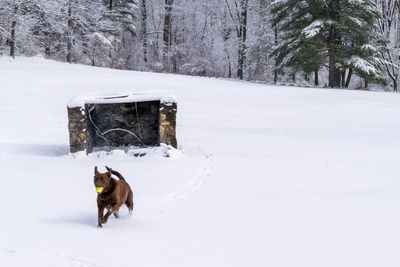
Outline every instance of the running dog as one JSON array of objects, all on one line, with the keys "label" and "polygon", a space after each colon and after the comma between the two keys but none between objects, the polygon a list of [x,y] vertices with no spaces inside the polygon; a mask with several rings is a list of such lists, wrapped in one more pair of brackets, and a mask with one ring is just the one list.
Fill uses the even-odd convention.
[{"label": "running dog", "polygon": [[[133,207],[133,194],[131,189],[129,185],[124,178],[120,173],[111,169],[106,166],[107,172],[103,173],[98,172],[97,165],[94,170],[94,184],[97,192],[98,220],[98,227],[102,227],[102,223],[103,224],[107,223],[109,217],[112,213],[116,218],[119,218],[118,212],[121,206],[124,204],[126,205],[130,213],[132,213]],[[119,181],[110,176],[113,174],[119,178]],[[104,216],[104,210],[107,209],[107,212]]]}]

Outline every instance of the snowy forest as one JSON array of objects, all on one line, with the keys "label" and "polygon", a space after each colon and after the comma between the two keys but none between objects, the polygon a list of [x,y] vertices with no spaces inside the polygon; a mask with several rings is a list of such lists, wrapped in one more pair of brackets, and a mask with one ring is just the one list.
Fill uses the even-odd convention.
[{"label": "snowy forest", "polygon": [[400,0],[201,0],[0,0],[0,53],[4,56],[39,56],[60,61],[120,69],[172,73],[198,76],[231,78],[336,88],[367,88],[373,85],[386,90],[398,91],[400,55],[400,27],[399,22]]}]

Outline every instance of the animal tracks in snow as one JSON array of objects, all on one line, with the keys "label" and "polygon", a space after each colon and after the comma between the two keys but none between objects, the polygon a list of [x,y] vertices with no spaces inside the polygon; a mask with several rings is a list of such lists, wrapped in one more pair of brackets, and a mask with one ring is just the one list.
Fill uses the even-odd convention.
[{"label": "animal tracks in snow", "polygon": [[24,266],[32,265],[32,263],[39,263],[56,266],[65,266],[88,267],[100,267],[101,265],[91,263],[74,257],[70,257],[58,252],[50,251],[42,252],[44,251],[37,251],[30,249],[16,250],[4,247],[0,247],[0,255],[5,253],[8,254],[8,261],[17,267],[17,265]]},{"label": "animal tracks in snow", "polygon": [[167,202],[181,199],[187,197],[187,194],[183,193],[172,193],[174,194],[169,194],[163,197],[162,199]]},{"label": "animal tracks in snow", "polygon": [[214,158],[213,154],[206,152],[202,147],[196,147],[194,153],[195,154],[200,154],[201,159],[201,163],[200,167],[197,172],[194,179],[189,182],[185,188],[181,191],[165,195],[162,200],[166,202],[170,202],[182,199],[187,197],[193,192],[198,190],[202,187],[207,184],[207,182],[211,177],[213,172],[214,166]]},{"label": "animal tracks in snow", "polygon": [[213,169],[214,163],[213,159],[213,155],[209,153],[205,153],[203,150],[203,156],[204,158],[203,163],[201,167],[201,171],[200,176],[193,180],[188,184],[194,189],[198,189],[207,183],[207,182],[211,177]]}]

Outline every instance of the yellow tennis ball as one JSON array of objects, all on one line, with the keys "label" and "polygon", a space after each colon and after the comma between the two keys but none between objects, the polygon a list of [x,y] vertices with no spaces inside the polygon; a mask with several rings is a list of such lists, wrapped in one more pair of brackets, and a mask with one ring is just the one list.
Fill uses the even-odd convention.
[{"label": "yellow tennis ball", "polygon": [[99,193],[101,193],[103,191],[103,187],[96,187],[96,191]]}]

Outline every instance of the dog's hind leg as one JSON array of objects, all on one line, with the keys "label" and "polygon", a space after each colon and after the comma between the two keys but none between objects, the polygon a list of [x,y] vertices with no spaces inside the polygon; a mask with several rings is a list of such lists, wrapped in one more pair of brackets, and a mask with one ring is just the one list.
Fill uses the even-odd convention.
[{"label": "dog's hind leg", "polygon": [[120,210],[118,210],[113,213],[114,217],[118,219],[119,218],[119,214],[118,211]]},{"label": "dog's hind leg", "polygon": [[125,202],[125,206],[126,205],[128,209],[130,214],[132,214],[134,204],[133,201],[133,194],[131,190],[128,194],[127,199]]}]

